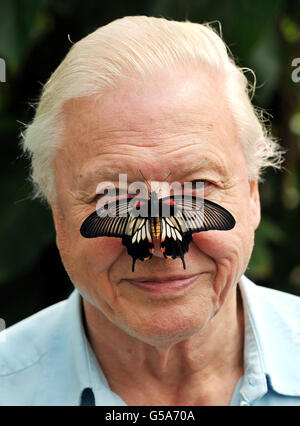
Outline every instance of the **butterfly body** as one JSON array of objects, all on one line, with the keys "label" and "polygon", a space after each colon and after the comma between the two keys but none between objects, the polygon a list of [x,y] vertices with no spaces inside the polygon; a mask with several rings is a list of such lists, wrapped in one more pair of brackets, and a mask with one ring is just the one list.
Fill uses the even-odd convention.
[{"label": "butterfly body", "polygon": [[161,228],[160,221],[158,217],[155,217],[150,219],[150,224],[151,234],[153,239],[159,239],[160,237]]},{"label": "butterfly body", "polygon": [[159,247],[165,259],[181,257],[184,269],[186,268],[184,257],[193,238],[193,233],[211,230],[230,230],[235,224],[235,220],[229,212],[217,204],[199,197],[174,195],[158,199],[158,194],[152,190],[149,200],[142,198],[123,198],[107,204],[94,212],[84,221],[80,229],[81,235],[87,238],[92,238],[104,236],[122,238],[122,243],[133,260],[132,269],[133,272],[136,260],[148,260],[152,258],[155,246]]}]

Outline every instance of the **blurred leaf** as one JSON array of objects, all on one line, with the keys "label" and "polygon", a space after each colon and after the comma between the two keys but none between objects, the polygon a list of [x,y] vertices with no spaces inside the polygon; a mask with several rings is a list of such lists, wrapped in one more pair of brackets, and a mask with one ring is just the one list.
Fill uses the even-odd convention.
[{"label": "blurred leaf", "polygon": [[251,66],[255,71],[257,80],[257,88],[255,97],[255,101],[262,107],[266,107],[269,102],[272,95],[273,95],[274,89],[278,84],[282,68],[282,57],[278,39],[274,27],[270,27],[263,33],[263,37],[259,39],[253,49],[249,59]]},{"label": "blurred leaf", "polygon": [[[261,1],[257,0],[253,1],[245,0],[241,1],[237,0],[231,3],[232,7],[232,26],[231,35],[233,42],[237,47],[237,51],[236,52],[240,61],[243,61],[252,56],[254,51],[264,38],[274,24],[281,6],[282,2],[281,0],[267,0]],[[225,4],[228,2],[222,2]]]},{"label": "blurred leaf", "polygon": [[298,24],[292,19],[290,17],[284,16],[280,21],[280,28],[284,37],[287,42],[292,43],[296,42],[300,40],[300,28]]},{"label": "blurred leaf", "polygon": [[19,61],[18,33],[16,19],[16,4],[14,1],[4,0],[0,4],[0,14],[1,18],[0,35],[0,56],[5,59],[6,63],[13,71],[17,69],[17,65]]},{"label": "blurred leaf", "polygon": [[250,262],[248,267],[249,275],[257,280],[257,278],[264,279],[271,275],[273,265],[272,254],[272,249],[270,243],[280,244],[285,239],[285,234],[280,227],[276,224],[270,219],[263,217],[260,225],[256,232],[255,237],[255,243],[254,248]]},{"label": "blurred leaf", "polygon": [[48,2],[50,0],[1,0],[0,5],[0,14],[1,18],[0,33],[0,57],[5,59],[7,66],[11,73],[16,74],[18,71],[24,59],[31,41],[42,33],[48,30],[49,26],[49,22],[42,13],[42,10]]},{"label": "blurred leaf", "polygon": [[295,134],[299,136],[300,136],[300,111],[296,111],[291,117],[289,122],[290,130]]},{"label": "blurred leaf", "polygon": [[[3,203],[3,207],[0,213],[0,220],[1,224],[0,233],[0,239],[2,243],[0,247],[0,285],[11,280],[16,278],[31,268],[38,259],[44,247],[54,240],[55,236],[50,211],[43,206],[40,202],[29,200],[28,194],[23,200],[16,195],[22,193],[22,181],[15,177],[1,181],[0,190]],[[21,201],[14,201],[17,199]]]},{"label": "blurred leaf", "polygon": [[265,243],[270,242],[279,243],[283,242],[284,238],[285,238],[285,234],[279,226],[273,221],[272,220],[265,217],[261,220],[261,225],[258,229],[257,238],[262,242],[264,241]]}]

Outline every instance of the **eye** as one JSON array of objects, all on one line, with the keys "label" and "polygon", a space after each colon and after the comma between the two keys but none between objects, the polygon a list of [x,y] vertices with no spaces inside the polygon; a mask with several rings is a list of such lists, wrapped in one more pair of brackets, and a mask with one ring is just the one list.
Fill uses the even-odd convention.
[{"label": "eye", "polygon": [[201,179],[197,180],[193,180],[192,183],[191,181],[193,189],[197,189],[198,187],[205,186],[213,185],[214,184],[210,181],[205,179]]},{"label": "eye", "polygon": [[203,197],[207,195],[214,189],[215,185],[214,183],[208,180],[204,179],[198,179],[187,183],[187,185],[185,185],[185,194],[192,195],[200,197]]},{"label": "eye", "polygon": [[104,204],[110,202],[129,197],[128,192],[127,194],[127,189],[119,188],[110,188],[104,190],[104,193],[96,194],[96,195],[93,200],[93,202],[97,202],[101,200]]}]

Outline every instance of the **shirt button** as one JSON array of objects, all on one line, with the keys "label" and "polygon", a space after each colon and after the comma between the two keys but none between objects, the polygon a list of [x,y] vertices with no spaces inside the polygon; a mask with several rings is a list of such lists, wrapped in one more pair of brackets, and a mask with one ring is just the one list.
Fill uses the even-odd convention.
[{"label": "shirt button", "polygon": [[240,406],[249,406],[249,403],[247,401],[243,400],[240,402]]},{"label": "shirt button", "polygon": [[248,377],[248,382],[250,385],[251,386],[255,386],[256,384],[256,380],[251,376]]}]

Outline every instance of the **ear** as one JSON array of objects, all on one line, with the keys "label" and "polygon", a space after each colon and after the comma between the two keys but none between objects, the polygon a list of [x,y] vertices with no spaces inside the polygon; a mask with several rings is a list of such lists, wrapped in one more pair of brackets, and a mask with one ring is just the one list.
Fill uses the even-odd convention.
[{"label": "ear", "polygon": [[53,219],[56,232],[56,244],[58,248],[60,248],[61,242],[61,240],[64,234],[63,220],[63,216],[61,212],[61,210],[55,202],[51,202],[50,205],[52,212]]},{"label": "ear", "polygon": [[60,214],[56,203],[55,202],[51,202],[50,205],[52,213],[54,224],[56,230],[56,232],[59,226],[60,219]]},{"label": "ear", "polygon": [[250,211],[251,217],[250,219],[253,226],[253,228],[255,231],[258,227],[260,223],[261,217],[261,213],[260,198],[259,193],[258,182],[255,180],[251,180],[253,181],[249,181],[250,195]]}]

